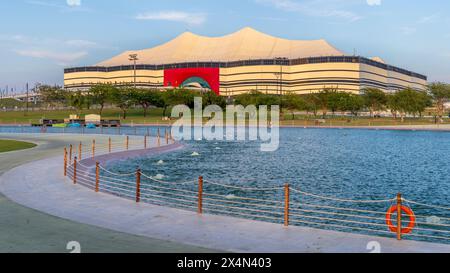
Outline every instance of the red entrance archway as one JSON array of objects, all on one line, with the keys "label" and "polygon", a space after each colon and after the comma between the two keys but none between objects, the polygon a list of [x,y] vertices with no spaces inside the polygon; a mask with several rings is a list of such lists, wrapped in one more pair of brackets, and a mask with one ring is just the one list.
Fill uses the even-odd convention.
[{"label": "red entrance archway", "polygon": [[179,87],[182,83],[188,79],[193,77],[197,77],[201,78],[207,82],[211,88],[216,94],[220,95],[220,85],[219,72],[219,68],[178,68],[176,69],[168,69],[164,70],[164,86]]}]

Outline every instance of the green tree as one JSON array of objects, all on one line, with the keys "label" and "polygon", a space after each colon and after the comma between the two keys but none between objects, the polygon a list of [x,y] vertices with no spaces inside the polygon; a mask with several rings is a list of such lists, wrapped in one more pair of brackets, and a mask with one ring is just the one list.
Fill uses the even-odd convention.
[{"label": "green tree", "polygon": [[210,105],[217,105],[223,108],[225,108],[227,103],[225,98],[222,96],[216,94],[215,92],[211,91],[209,92],[208,92],[203,93],[202,97],[203,99],[203,105],[204,107]]},{"label": "green tree", "polygon": [[260,93],[257,98],[256,106],[258,107],[262,105],[272,106],[273,105],[279,105],[280,107],[280,111],[282,111],[282,109],[284,106],[286,102],[286,98],[285,96],[281,96],[281,98],[277,95]]},{"label": "green tree", "polygon": [[242,105],[246,107],[246,106],[251,105],[257,105],[259,101],[259,97],[263,94],[262,93],[255,91],[250,91],[252,92],[240,94],[235,97],[235,104],[238,105]]},{"label": "green tree", "polygon": [[104,108],[106,104],[110,98],[112,93],[117,89],[116,87],[110,84],[97,84],[93,86],[92,86],[89,91],[89,96],[91,103],[100,106],[99,114],[102,115]]},{"label": "green tree", "polygon": [[116,106],[122,110],[122,118],[125,119],[127,118],[127,113],[129,109],[133,106],[135,102],[134,99],[135,93],[134,95],[135,90],[133,87],[125,86],[114,89],[111,93],[110,96],[110,101]]},{"label": "green tree", "polygon": [[364,99],[359,95],[352,94],[348,93],[341,93],[339,101],[339,110],[343,112],[347,112],[347,111],[351,112],[352,115],[357,116],[358,116],[359,112],[364,108]]},{"label": "green tree", "polygon": [[304,98],[302,96],[294,94],[295,93],[289,92],[284,98],[284,106],[287,110],[291,111],[292,118],[294,121],[295,117],[295,111],[298,110],[305,110],[306,108],[306,102]]},{"label": "green tree", "polygon": [[321,109],[323,118],[326,118],[328,111],[332,107],[333,109],[337,109],[336,106],[334,98],[332,99],[337,92],[336,89],[328,88],[326,88],[316,94],[317,101],[318,103],[319,109]]},{"label": "green tree", "polygon": [[77,114],[81,114],[81,112],[86,104],[86,98],[85,93],[84,95],[82,91],[72,91],[74,92],[70,92],[67,96],[69,105],[75,109],[76,109],[77,113]]},{"label": "green tree", "polygon": [[399,97],[395,94],[390,94],[388,95],[387,96],[387,106],[389,109],[395,120],[396,119],[398,118],[398,114],[401,110],[400,108]]},{"label": "green tree", "polygon": [[363,97],[365,102],[365,106],[370,110],[370,116],[374,118],[374,113],[378,111],[383,110],[387,103],[387,98],[386,94],[382,90],[375,88],[365,88],[363,91]]},{"label": "green tree", "polygon": [[314,93],[312,93],[303,96],[305,103],[305,109],[309,115],[309,113],[312,113],[316,118],[319,110],[320,101],[318,95]]},{"label": "green tree", "polygon": [[429,96],[424,92],[417,91],[410,88],[405,89],[396,92],[391,99],[390,103],[393,108],[400,112],[401,116],[403,122],[406,115],[409,114],[414,116],[421,115],[426,108],[431,105],[431,100]]},{"label": "green tree", "polygon": [[422,117],[422,115],[426,108],[431,107],[433,106],[433,102],[432,98],[427,92],[421,91],[417,91],[417,102],[416,107],[420,117]]},{"label": "green tree", "polygon": [[36,89],[38,94],[39,94],[41,100],[49,106],[64,105],[67,103],[68,93],[69,92],[59,86],[42,85],[38,85]]},{"label": "green tree", "polygon": [[160,107],[164,107],[165,105],[164,100],[162,94],[162,92],[156,89],[149,90],[145,89],[134,89],[132,92],[133,98],[136,104],[140,105],[143,108],[144,112],[144,117],[147,117],[148,110],[151,106]]},{"label": "green tree", "polygon": [[428,88],[429,92],[432,97],[434,101],[439,119],[442,124],[443,121],[443,117],[445,109],[445,103],[450,100],[450,85],[448,84],[443,83],[439,82],[437,82],[430,84]]},{"label": "green tree", "polygon": [[337,111],[341,109],[342,109],[343,103],[345,99],[346,93],[338,92],[337,90],[330,89],[328,92],[327,97],[328,95],[327,102],[328,108],[332,113],[333,117]]},{"label": "green tree", "polygon": [[194,105],[195,97],[201,97],[202,95],[200,92],[181,88],[177,88],[175,89],[171,89],[164,92],[162,97],[163,101],[162,103],[164,108],[163,115],[166,116],[167,110],[171,107],[178,105],[185,105],[191,108],[194,108]]}]

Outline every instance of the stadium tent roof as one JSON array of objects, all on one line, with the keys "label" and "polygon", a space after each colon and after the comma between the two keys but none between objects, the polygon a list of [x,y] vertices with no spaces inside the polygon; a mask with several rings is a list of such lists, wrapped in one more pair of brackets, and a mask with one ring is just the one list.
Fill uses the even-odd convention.
[{"label": "stadium tent roof", "polygon": [[344,53],[336,49],[324,40],[313,40],[309,41],[297,40],[290,40],[274,37],[257,31],[251,28],[245,28],[237,32],[221,37],[206,37],[187,32],[164,44],[153,48],[133,51],[127,51],[113,58],[97,64],[99,66],[117,66],[130,64],[129,57],[130,54],[138,54],[139,59],[138,64],[154,64],[152,65],[191,62],[226,62],[243,60],[268,59],[272,59],[281,57],[290,59],[325,56],[343,56]]}]

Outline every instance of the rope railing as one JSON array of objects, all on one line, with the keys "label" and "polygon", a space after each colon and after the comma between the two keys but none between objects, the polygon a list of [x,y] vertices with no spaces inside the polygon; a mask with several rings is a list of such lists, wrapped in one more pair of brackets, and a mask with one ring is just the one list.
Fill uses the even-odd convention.
[{"label": "rope railing", "polygon": [[[127,136],[124,141],[126,145],[120,142],[115,144],[110,140],[105,147],[93,141],[91,147],[80,142],[78,150],[74,145],[64,148],[64,174],[75,184],[81,185],[97,192],[114,195],[119,197],[155,205],[195,211],[200,214],[207,213],[281,224],[285,226],[304,226],[346,232],[358,232],[371,235],[394,236],[399,240],[406,238],[416,240],[450,243],[450,218],[448,214],[450,208],[437,205],[431,205],[403,198],[401,193],[394,198],[357,200],[333,197],[308,192],[288,185],[269,187],[242,187],[233,182],[218,182],[200,177],[196,180],[182,181],[167,181],[153,176],[138,169],[134,172],[122,173],[112,171],[98,163],[91,165],[97,155],[112,153],[134,149],[151,148],[146,137],[144,142],[134,140],[132,144]],[[161,145],[161,139],[157,139],[155,145]],[[79,159],[84,153],[87,158]],[[84,160],[90,160],[88,165]]]}]

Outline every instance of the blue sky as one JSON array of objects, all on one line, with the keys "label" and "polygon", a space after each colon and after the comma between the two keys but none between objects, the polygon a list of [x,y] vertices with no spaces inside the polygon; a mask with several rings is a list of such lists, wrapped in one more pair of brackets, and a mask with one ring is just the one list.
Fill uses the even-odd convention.
[{"label": "blue sky", "polygon": [[53,84],[63,84],[63,67],[90,65],[111,57],[125,50],[148,48],[170,40],[185,31],[211,36],[219,36],[233,32],[247,26],[272,35],[290,39],[325,39],[341,50],[351,55],[356,51],[359,56],[380,56],[388,63],[428,75],[431,81],[450,81],[450,1],[434,0],[422,1],[400,0],[229,0],[225,1],[205,0],[1,0],[0,5],[0,58],[4,64],[0,66],[0,88],[11,87],[21,91],[27,81],[31,84],[38,82]]}]

